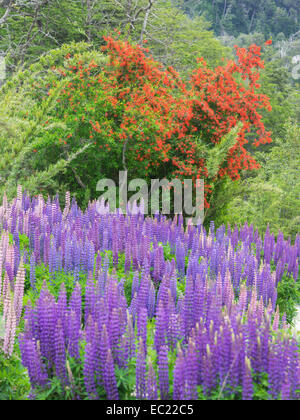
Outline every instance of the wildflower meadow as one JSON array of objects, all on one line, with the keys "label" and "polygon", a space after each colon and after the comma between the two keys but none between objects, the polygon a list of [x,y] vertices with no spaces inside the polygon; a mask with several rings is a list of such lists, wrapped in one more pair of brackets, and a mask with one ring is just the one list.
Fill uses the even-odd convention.
[{"label": "wildflower meadow", "polygon": [[1,285],[1,311],[4,330],[1,347],[5,357],[11,356],[15,346],[19,349],[21,362],[27,372],[30,383],[30,397],[38,399],[143,399],[147,400],[244,399],[274,399],[295,400],[299,398],[300,364],[298,342],[288,323],[293,314],[293,298],[287,305],[282,294],[285,287],[298,289],[300,236],[292,243],[279,232],[277,238],[267,230],[263,239],[253,226],[246,225],[239,229],[222,226],[217,230],[212,222],[208,232],[201,226],[184,226],[182,216],[172,220],[160,215],[150,218],[138,213],[123,215],[120,211],[99,215],[95,203],[90,203],[85,213],[67,193],[64,208],[60,207],[58,198],[45,201],[42,196],[31,198],[19,188],[18,197],[10,203],[4,198],[0,211],[2,230],[0,250],[3,279]]},{"label": "wildflower meadow", "polygon": [[0,400],[51,401],[97,401],[99,415],[126,415],[132,419],[146,415],[183,415],[198,418],[203,415],[202,401],[300,401],[300,55],[300,3],[296,0],[0,0]]}]

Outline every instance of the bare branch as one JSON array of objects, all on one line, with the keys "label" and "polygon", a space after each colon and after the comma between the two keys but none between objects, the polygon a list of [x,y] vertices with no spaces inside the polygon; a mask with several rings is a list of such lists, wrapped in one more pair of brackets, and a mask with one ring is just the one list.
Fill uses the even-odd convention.
[{"label": "bare branch", "polygon": [[143,12],[147,13],[148,9],[150,11],[154,3],[154,0],[149,0],[149,3],[147,7],[141,8],[136,12],[135,17],[135,21],[139,16],[142,12]]},{"label": "bare branch", "polygon": [[140,44],[142,44],[144,36],[144,35],[146,31],[147,26],[149,17],[153,4],[154,4],[154,0],[149,0],[149,4],[147,9],[145,15],[141,32],[140,39]]},{"label": "bare branch", "polygon": [[[7,20],[14,5],[13,2],[13,0],[11,0],[7,6],[6,10],[4,14],[0,20],[0,26],[1,26],[6,23]],[[1,8],[4,4],[4,0],[0,2],[0,3]]]},{"label": "bare branch", "polygon": [[77,182],[81,187],[82,188],[85,190],[87,187],[83,182],[77,173],[75,169],[74,169],[71,165],[70,168],[74,175]]}]

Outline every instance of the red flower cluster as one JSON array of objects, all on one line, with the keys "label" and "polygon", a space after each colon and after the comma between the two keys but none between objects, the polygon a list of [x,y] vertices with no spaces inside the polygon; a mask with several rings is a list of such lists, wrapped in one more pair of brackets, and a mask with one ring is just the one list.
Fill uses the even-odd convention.
[{"label": "red flower cluster", "polygon": [[[269,99],[264,95],[257,93],[259,76],[259,70],[265,66],[261,58],[261,48],[253,44],[247,49],[236,47],[238,62],[229,62],[223,67],[219,67],[214,70],[210,70],[203,59],[198,59],[199,65],[186,85],[172,67],[165,70],[146,55],[142,48],[108,37],[105,49],[111,58],[108,73],[117,84],[119,92],[121,86],[126,86],[126,91],[117,101],[126,99],[126,108],[135,113],[135,121],[125,118],[123,123],[124,135],[142,120],[144,127],[149,120],[157,122],[157,133],[150,139],[143,134],[135,133],[135,142],[132,146],[137,148],[139,160],[147,162],[147,167],[161,165],[165,162],[171,161],[174,174],[181,177],[208,178],[208,174],[204,159],[197,152],[197,139],[205,140],[207,145],[219,143],[223,137],[241,121],[243,125],[235,145],[229,152],[226,160],[219,169],[218,177],[222,177],[227,174],[233,179],[239,178],[241,169],[258,169],[258,164],[246,150],[247,134],[255,130],[257,137],[254,142],[255,146],[271,142],[270,132],[266,132],[259,110],[263,108],[271,109]],[[210,192],[209,184],[215,180],[208,180],[207,191]],[[237,76],[241,77],[246,82],[240,82]]]},{"label": "red flower cluster", "polygon": [[[206,193],[208,196],[215,180],[226,175],[233,179],[238,179],[242,170],[258,168],[258,164],[248,152],[245,147],[249,133],[256,133],[255,146],[271,142],[270,132],[266,132],[259,110],[263,108],[270,109],[270,103],[266,96],[258,93],[259,70],[265,66],[261,58],[261,48],[253,44],[247,49],[236,47],[237,62],[231,61],[221,67],[211,70],[202,58],[198,60],[198,66],[186,84],[172,67],[165,69],[151,57],[147,56],[148,50],[108,36],[103,50],[108,54],[109,61],[104,71],[100,72],[98,66],[93,60],[88,67],[79,62],[77,66],[70,66],[69,73],[75,73],[77,77],[73,83],[68,82],[59,101],[64,109],[67,103],[70,111],[65,117],[84,125],[89,124],[90,138],[97,148],[110,151],[114,144],[123,144],[126,140],[128,148],[144,166],[146,173],[151,174],[158,168],[167,164],[171,174],[180,178],[191,177],[195,180],[201,178],[206,178]],[[212,180],[208,172],[205,159],[199,151],[199,138],[209,149],[221,141],[238,123],[242,124],[236,143],[228,153],[216,176]],[[63,69],[60,76],[68,78],[68,71]],[[72,136],[70,132],[68,139]]]}]

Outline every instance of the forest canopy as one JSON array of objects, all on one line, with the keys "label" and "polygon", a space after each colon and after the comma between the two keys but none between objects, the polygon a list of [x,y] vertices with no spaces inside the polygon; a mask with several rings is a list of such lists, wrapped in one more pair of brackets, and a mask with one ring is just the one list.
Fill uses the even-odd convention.
[{"label": "forest canopy", "polygon": [[184,0],[184,7],[190,16],[201,15],[213,23],[213,28],[218,35],[222,35],[226,33],[233,36],[237,36],[242,33],[247,34],[257,32],[262,33],[267,36],[273,35],[275,37],[279,34],[284,34],[287,38],[299,31],[300,11],[300,5],[298,0],[267,0],[263,1],[251,0]]}]

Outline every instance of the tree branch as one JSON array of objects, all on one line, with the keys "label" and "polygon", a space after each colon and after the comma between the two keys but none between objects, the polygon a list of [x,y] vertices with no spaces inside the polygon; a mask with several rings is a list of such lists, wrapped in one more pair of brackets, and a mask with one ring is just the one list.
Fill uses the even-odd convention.
[{"label": "tree branch", "polygon": [[70,164],[70,168],[74,175],[76,180],[81,187],[85,190],[87,187],[83,182],[79,176],[74,168],[73,169],[71,165]]},{"label": "tree branch", "polygon": [[128,137],[127,137],[124,143],[123,148],[122,156],[122,160],[124,171],[127,171],[126,160],[126,152],[127,146],[129,139]]},{"label": "tree branch", "polygon": [[147,26],[150,13],[152,7],[154,3],[154,1],[153,0],[149,0],[149,4],[147,9],[145,15],[141,32],[140,39],[140,44],[142,44],[144,36],[144,35],[146,31]]},{"label": "tree branch", "polygon": [[[8,5],[4,14],[0,20],[0,26],[1,26],[6,23],[7,20],[14,5],[13,2],[13,0],[11,0]],[[1,8],[4,4],[4,0],[0,2],[0,3]]]}]

